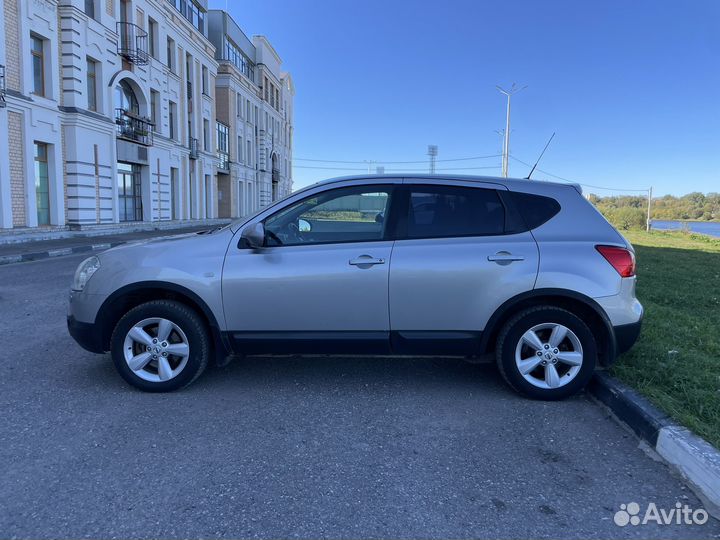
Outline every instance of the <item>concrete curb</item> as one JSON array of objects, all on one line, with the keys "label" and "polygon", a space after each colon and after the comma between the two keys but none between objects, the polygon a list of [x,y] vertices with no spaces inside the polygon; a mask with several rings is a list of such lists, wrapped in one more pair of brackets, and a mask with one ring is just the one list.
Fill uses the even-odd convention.
[{"label": "concrete curb", "polygon": [[720,451],[706,441],[674,422],[634,390],[625,385],[605,372],[596,372],[588,388],[593,397],[607,407],[618,419],[626,424],[641,439],[650,445],[661,457],[681,474],[707,506],[710,513],[717,517],[720,512]]},{"label": "concrete curb", "polygon": [[48,258],[63,256],[79,253],[110,249],[109,248],[128,243],[125,241],[110,243],[102,243],[64,248],[42,251],[13,255],[8,255],[0,256],[0,265],[40,260]]}]

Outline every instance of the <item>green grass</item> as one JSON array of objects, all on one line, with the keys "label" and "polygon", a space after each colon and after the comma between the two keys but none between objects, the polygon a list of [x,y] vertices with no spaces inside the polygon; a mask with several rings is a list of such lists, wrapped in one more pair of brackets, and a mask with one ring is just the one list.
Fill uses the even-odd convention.
[{"label": "green grass", "polygon": [[638,267],[637,295],[646,309],[643,329],[639,340],[633,349],[619,358],[611,372],[621,380],[637,389],[672,417],[716,446],[720,448],[720,240],[708,236],[678,232],[654,232],[625,231],[625,236],[635,245]]}]

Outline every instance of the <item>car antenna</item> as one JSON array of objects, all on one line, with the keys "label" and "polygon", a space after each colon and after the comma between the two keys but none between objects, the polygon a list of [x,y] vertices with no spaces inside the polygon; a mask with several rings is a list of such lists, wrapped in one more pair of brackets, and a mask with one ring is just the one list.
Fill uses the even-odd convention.
[{"label": "car antenna", "polygon": [[553,133],[549,139],[537,160],[533,166],[527,177],[524,179],[529,180],[530,180],[532,174],[539,163],[550,143],[554,137],[555,136],[555,132],[553,132]]}]

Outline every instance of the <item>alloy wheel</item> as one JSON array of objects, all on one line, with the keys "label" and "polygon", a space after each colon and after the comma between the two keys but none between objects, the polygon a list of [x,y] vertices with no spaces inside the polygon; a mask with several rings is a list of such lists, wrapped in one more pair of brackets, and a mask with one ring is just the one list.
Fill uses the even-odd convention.
[{"label": "alloy wheel", "polygon": [[187,364],[190,350],[187,336],[179,326],[165,318],[154,317],[142,320],[134,325],[127,333],[124,342],[123,349],[125,362],[135,375],[149,382],[162,382],[170,380],[180,374]]},{"label": "alloy wheel", "polygon": [[516,347],[515,354],[515,362],[518,370],[522,377],[531,384],[541,389],[553,389],[566,385],[575,378],[580,371],[583,363],[583,350],[579,339],[573,331],[564,325],[556,323],[542,323],[534,326],[524,333]]}]

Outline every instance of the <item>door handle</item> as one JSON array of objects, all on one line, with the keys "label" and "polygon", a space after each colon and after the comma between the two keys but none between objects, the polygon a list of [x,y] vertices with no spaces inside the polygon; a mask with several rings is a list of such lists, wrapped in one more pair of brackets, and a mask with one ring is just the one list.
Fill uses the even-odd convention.
[{"label": "door handle", "polygon": [[516,261],[523,261],[525,258],[519,255],[513,255],[506,251],[500,251],[493,255],[487,256],[487,260],[493,262],[504,263],[504,262],[508,263]]},{"label": "door handle", "polygon": [[385,264],[385,260],[382,258],[375,258],[369,255],[362,255],[358,257],[349,261],[349,264],[355,266],[369,266],[381,264]]}]

